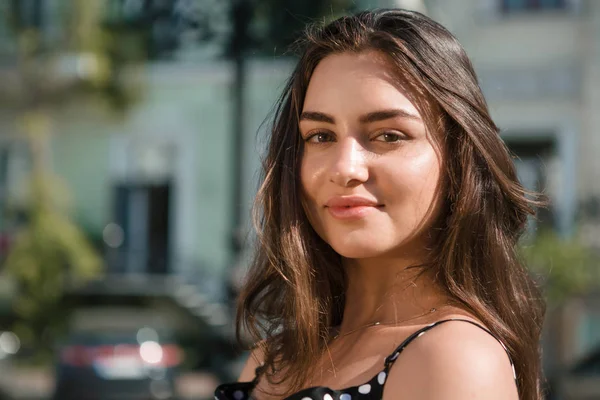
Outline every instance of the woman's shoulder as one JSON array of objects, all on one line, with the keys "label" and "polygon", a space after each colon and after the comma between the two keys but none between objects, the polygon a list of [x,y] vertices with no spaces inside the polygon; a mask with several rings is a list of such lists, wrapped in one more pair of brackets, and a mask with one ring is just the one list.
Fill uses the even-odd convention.
[{"label": "woman's shoulder", "polygon": [[480,327],[486,327],[474,317],[461,315],[445,315],[443,320],[451,320],[438,324],[413,340],[402,353],[390,371],[384,398],[396,398],[395,394],[401,391],[406,394],[406,398],[417,399],[460,399],[475,398],[498,399],[518,399],[512,364],[504,346],[493,336]]}]

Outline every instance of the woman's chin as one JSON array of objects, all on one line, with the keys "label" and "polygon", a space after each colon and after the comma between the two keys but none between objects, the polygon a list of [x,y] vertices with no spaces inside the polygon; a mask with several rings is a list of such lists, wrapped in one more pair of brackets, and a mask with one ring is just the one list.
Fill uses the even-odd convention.
[{"label": "woman's chin", "polygon": [[354,258],[358,259],[365,258],[374,258],[388,253],[391,249],[386,247],[373,245],[369,246],[368,244],[362,243],[346,243],[342,244],[331,244],[331,247],[341,256],[345,258]]}]

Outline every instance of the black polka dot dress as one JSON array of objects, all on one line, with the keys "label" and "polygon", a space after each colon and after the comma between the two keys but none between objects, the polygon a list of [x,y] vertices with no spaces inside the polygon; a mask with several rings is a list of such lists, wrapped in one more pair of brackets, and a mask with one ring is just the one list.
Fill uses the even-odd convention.
[{"label": "black polka dot dress", "polygon": [[[359,400],[374,399],[381,400],[383,397],[383,391],[390,370],[396,360],[407,345],[434,327],[449,321],[461,321],[470,323],[484,330],[495,337],[489,330],[471,321],[463,319],[447,319],[430,324],[414,333],[410,336],[388,356],[384,359],[384,369],[371,378],[370,380],[360,385],[337,390],[322,386],[312,387],[302,390],[285,398],[284,400],[350,400],[354,399]],[[215,392],[215,400],[245,400],[252,399],[252,392],[259,380],[261,368],[259,366],[255,379],[251,382],[240,382],[223,384],[218,387]],[[513,370],[513,374],[516,382],[516,375],[514,365],[509,354],[509,359]],[[508,354],[508,350],[502,342],[497,339]]]}]

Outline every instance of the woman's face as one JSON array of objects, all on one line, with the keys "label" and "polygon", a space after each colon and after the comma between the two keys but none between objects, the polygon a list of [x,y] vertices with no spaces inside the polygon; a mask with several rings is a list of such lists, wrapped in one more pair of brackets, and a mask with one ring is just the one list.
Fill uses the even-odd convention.
[{"label": "woman's face", "polygon": [[301,167],[301,180],[306,211],[310,221],[317,233],[341,255],[348,258],[367,258],[385,255],[421,253],[425,245],[425,233],[436,213],[437,191],[440,174],[440,160],[419,112],[407,97],[407,86],[400,82],[383,56],[376,52],[331,54],[319,63],[310,80],[299,124],[304,144]]}]

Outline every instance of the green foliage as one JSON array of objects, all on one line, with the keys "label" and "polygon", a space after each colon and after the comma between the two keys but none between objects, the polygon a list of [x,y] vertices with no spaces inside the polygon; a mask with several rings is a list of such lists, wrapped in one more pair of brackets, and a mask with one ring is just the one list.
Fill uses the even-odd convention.
[{"label": "green foliage", "polygon": [[49,350],[64,326],[68,315],[64,298],[65,292],[71,287],[85,282],[101,273],[101,260],[82,232],[68,217],[66,189],[58,177],[51,174],[43,163],[43,149],[47,147],[47,126],[43,115],[30,113],[25,120],[24,129],[30,139],[33,160],[26,200],[19,203],[19,208],[24,212],[26,220],[18,232],[4,264],[5,271],[17,285],[17,295],[13,302],[14,310],[18,320],[15,330],[24,344],[43,351]]},{"label": "green foliage", "polygon": [[539,233],[532,243],[524,244],[521,248],[521,252],[528,266],[534,275],[540,278],[542,287],[547,299],[550,304],[559,304],[570,296],[583,294],[598,284],[598,259],[591,250],[582,243],[576,236],[565,239],[560,237],[555,231],[547,230]]},{"label": "green foliage", "polygon": [[[18,234],[5,263],[6,272],[14,279],[18,288],[17,298],[13,302],[19,323],[16,329],[25,342],[34,347],[48,348],[66,320],[67,313],[63,306],[63,297],[68,285],[83,282],[98,275],[101,270],[101,261],[84,236],[73,223],[60,212],[36,200],[28,210],[29,221]],[[53,179],[45,178],[43,182],[36,179],[34,193],[41,191],[41,186],[49,186]]]}]

